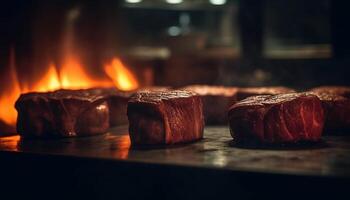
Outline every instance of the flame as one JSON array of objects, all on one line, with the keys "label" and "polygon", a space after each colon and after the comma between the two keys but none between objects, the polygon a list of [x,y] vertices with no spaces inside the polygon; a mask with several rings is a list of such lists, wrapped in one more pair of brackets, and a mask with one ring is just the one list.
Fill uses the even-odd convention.
[{"label": "flame", "polygon": [[15,56],[14,49],[11,49],[10,53],[9,70],[9,74],[6,81],[7,87],[1,91],[0,92],[0,119],[8,125],[13,126],[15,126],[17,117],[17,112],[14,106],[15,101],[17,100],[21,93],[21,91],[17,75],[15,63]]},{"label": "flame", "polygon": [[110,87],[113,85],[110,80],[98,80],[89,76],[82,66],[78,61],[76,58],[69,56],[67,60],[64,64],[59,72],[61,87],[65,89],[86,89],[94,87]]},{"label": "flame", "polygon": [[118,89],[126,91],[137,89],[139,85],[136,78],[134,76],[128,68],[124,66],[120,59],[116,58],[113,58],[112,61],[104,66],[105,73],[112,79],[114,84]]},{"label": "flame", "polygon": [[61,88],[61,82],[59,79],[58,73],[56,67],[53,63],[51,63],[47,71],[43,77],[35,84],[31,90],[31,91],[42,92],[53,91]]},{"label": "flame", "polygon": [[137,89],[139,85],[137,80],[128,68],[124,66],[120,59],[114,57],[109,63],[104,66],[105,73],[112,80],[97,80],[89,76],[85,71],[83,67],[79,64],[78,60],[71,56],[64,64],[61,68],[57,68],[55,64],[51,63],[47,68],[47,70],[42,77],[33,84],[29,84],[26,82],[21,82],[18,80],[16,68],[14,51],[11,49],[9,67],[9,74],[6,78],[7,87],[0,91],[0,120],[10,126],[15,127],[17,116],[17,112],[14,105],[21,93],[34,92],[43,92],[52,91],[60,89],[84,89],[96,87],[109,87],[114,84],[118,89],[126,91]]},{"label": "flame", "polygon": [[84,67],[81,63],[79,51],[75,44],[75,40],[74,25],[80,14],[80,8],[74,8],[68,12],[65,27],[62,44],[62,59],[59,66],[57,66],[52,62],[47,68],[47,70],[39,80],[31,80],[31,82],[26,82],[18,80],[15,61],[14,49],[11,49],[10,54],[9,70],[5,81],[0,86],[4,86],[7,87],[0,91],[0,122],[2,121],[8,125],[14,127],[16,123],[17,116],[17,112],[14,105],[21,93],[34,92],[42,92],[53,91],[59,89],[86,89],[96,87],[110,87],[114,85],[121,90],[135,90],[138,86],[138,82],[134,76],[122,63],[118,58],[112,59],[110,63],[104,66],[104,70],[106,74],[105,78],[101,80],[92,77],[86,72]]}]

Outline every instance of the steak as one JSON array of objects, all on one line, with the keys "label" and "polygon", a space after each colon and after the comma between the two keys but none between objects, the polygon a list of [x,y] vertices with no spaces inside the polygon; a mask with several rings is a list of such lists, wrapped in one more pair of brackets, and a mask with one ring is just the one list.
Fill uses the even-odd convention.
[{"label": "steak", "polygon": [[255,87],[239,88],[237,94],[237,98],[239,101],[251,96],[264,95],[275,95],[277,94],[292,93],[296,91],[290,88],[280,86],[278,87]]},{"label": "steak", "polygon": [[350,99],[343,96],[338,95],[334,93],[326,93],[314,92],[320,99],[322,103],[325,113],[326,119],[324,128],[327,134],[342,134],[347,131],[350,131]]},{"label": "steak", "polygon": [[94,94],[104,96],[107,101],[109,109],[109,123],[111,127],[122,125],[128,123],[127,114],[127,105],[128,101],[132,95],[136,92],[134,91],[120,91],[116,88],[115,87],[111,88],[98,88],[90,89]]},{"label": "steak", "polygon": [[290,94],[270,95],[266,95],[250,97],[233,105],[228,111],[231,135],[239,143],[254,143],[269,144],[292,143],[307,141],[316,141],[320,140],[325,118],[321,102],[317,96],[307,93],[288,93]]},{"label": "steak", "polygon": [[189,142],[198,140],[203,137],[204,121],[201,97],[194,93],[189,91],[174,90],[172,91],[143,91],[135,93],[131,98],[128,104],[127,114],[129,121],[129,132],[132,145],[164,145]]},{"label": "steak", "polygon": [[[127,105],[130,98],[136,91],[135,90],[131,91],[121,91],[114,87],[110,88],[99,88],[89,89],[95,94],[104,96],[107,100],[109,109],[109,116],[110,114],[109,120],[110,126],[113,127],[121,125],[128,124],[127,111]],[[169,89],[169,87],[148,87],[140,89],[140,91],[165,91]]]},{"label": "steak", "polygon": [[350,98],[350,87],[344,86],[320,86],[322,87],[317,87],[310,90],[311,91],[317,93],[325,93],[338,95],[343,96],[347,98]]},{"label": "steak", "polygon": [[170,88],[172,87],[166,86],[147,86],[149,87],[144,87],[138,90],[139,91],[159,91],[164,92],[172,89]]},{"label": "steak", "polygon": [[16,102],[14,107],[18,110],[17,126],[17,130],[20,135],[27,138],[39,138],[62,137],[84,136],[101,134],[106,132],[109,127],[109,111],[106,99],[101,95],[97,95],[90,90],[59,90],[54,92],[40,93],[33,92],[33,93],[22,94]]},{"label": "steak", "polygon": [[224,125],[228,123],[227,115],[227,111],[229,107],[233,104],[237,102],[237,98],[236,94],[238,89],[234,87],[214,86],[202,85],[190,85],[181,89],[193,91],[201,96],[203,104],[203,110],[205,118],[205,123],[209,125]]}]

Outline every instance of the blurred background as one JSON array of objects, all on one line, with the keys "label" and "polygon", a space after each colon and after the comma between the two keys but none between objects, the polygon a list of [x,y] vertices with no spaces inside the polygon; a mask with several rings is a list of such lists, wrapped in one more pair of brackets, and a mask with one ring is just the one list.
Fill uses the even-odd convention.
[{"label": "blurred background", "polygon": [[247,86],[282,85],[302,89],[319,85],[350,85],[350,80],[346,77],[349,71],[349,29],[346,24],[349,16],[347,3],[339,0],[286,0],[282,1],[264,0],[124,0],[117,1],[105,0],[94,1],[86,0],[51,0],[47,1],[37,0],[15,0],[3,2],[0,8],[0,64],[1,88],[11,81],[11,66],[16,69],[16,75],[22,89],[33,84],[44,75],[51,66],[55,66],[60,75],[66,66],[73,66],[78,63],[89,75],[97,80],[104,80],[106,75],[103,65],[117,57],[136,78],[140,86],[160,85],[181,86],[192,84],[205,84]]}]

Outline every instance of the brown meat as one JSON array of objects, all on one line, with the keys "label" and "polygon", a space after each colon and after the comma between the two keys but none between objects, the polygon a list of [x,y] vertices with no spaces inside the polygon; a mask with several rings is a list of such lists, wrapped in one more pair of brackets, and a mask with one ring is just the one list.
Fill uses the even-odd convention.
[{"label": "brown meat", "polygon": [[322,86],[311,89],[310,91],[317,93],[325,93],[338,95],[343,96],[347,98],[350,98],[350,87],[344,86]]},{"label": "brown meat", "polygon": [[94,94],[89,90],[57,90],[59,91],[44,93],[32,93],[22,94],[15,104],[18,113],[17,126],[17,130],[20,135],[24,137],[36,137],[40,138],[53,137],[63,137],[84,136],[101,134],[106,132],[109,127],[109,112],[107,102],[103,96]]},{"label": "brown meat", "polygon": [[138,91],[159,91],[164,92],[172,89],[171,88],[170,86],[147,86],[149,87],[144,87],[137,90]]},{"label": "brown meat", "polygon": [[350,130],[350,99],[343,96],[338,95],[334,93],[326,93],[314,92],[320,99],[324,108],[326,117],[325,128],[324,128],[327,134],[343,134]]},{"label": "brown meat", "polygon": [[275,95],[277,94],[292,93],[296,91],[290,88],[280,86],[278,87],[255,87],[239,88],[237,94],[237,98],[239,101],[251,96],[264,95]]},{"label": "brown meat", "polygon": [[318,97],[312,94],[306,93],[289,93],[291,94],[267,95],[250,97],[233,105],[229,110],[229,116],[231,135],[239,143],[257,143],[268,144],[293,143],[303,141],[316,141],[320,140],[324,122],[324,112],[320,101]]},{"label": "brown meat", "polygon": [[127,105],[130,98],[135,92],[140,91],[165,91],[170,89],[170,87],[164,87],[159,86],[155,87],[145,87],[138,90],[128,91],[121,91],[114,87],[108,88],[98,88],[88,89],[91,91],[95,94],[104,96],[107,99],[108,103],[109,111],[110,115],[109,120],[110,118],[110,126],[113,127],[128,124],[127,111]]},{"label": "brown meat", "polygon": [[127,113],[129,121],[129,132],[131,141],[133,145],[158,145],[182,143],[190,142],[203,138],[204,121],[201,98],[194,93],[189,91],[174,90],[165,92],[157,91],[144,91],[138,92],[129,100]]},{"label": "brown meat", "polygon": [[192,91],[198,94],[202,97],[204,115],[205,117],[205,123],[209,125],[224,125],[228,123],[227,115],[227,111],[229,107],[233,104],[237,102],[236,94],[238,89],[234,87],[214,86],[202,85],[190,85],[192,86],[187,86],[181,89]]},{"label": "brown meat", "polygon": [[128,101],[132,95],[136,92],[134,91],[119,91],[117,88],[114,87],[110,88],[99,88],[89,89],[95,94],[103,96],[107,99],[109,110],[109,123],[111,127],[127,124],[128,123],[127,116],[127,105]]}]

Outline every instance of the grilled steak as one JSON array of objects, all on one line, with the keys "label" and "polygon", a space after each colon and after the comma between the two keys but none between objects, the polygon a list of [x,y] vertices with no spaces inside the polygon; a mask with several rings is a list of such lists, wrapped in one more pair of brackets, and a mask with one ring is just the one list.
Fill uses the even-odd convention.
[{"label": "grilled steak", "polygon": [[327,134],[342,134],[345,132],[350,130],[350,99],[333,93],[324,93],[314,92],[320,99],[322,103],[325,113],[326,119],[324,128]]},{"label": "grilled steak", "polygon": [[128,101],[131,96],[136,91],[120,91],[113,87],[114,88],[101,88],[89,89],[95,94],[103,96],[107,99],[109,110],[109,123],[111,127],[126,124],[128,123],[127,116],[127,105]]},{"label": "grilled steak", "polygon": [[285,87],[248,87],[246,88],[239,88],[237,94],[237,98],[239,101],[251,96],[264,95],[273,95],[280,94],[296,92],[293,89]]},{"label": "grilled steak", "polygon": [[170,144],[190,142],[201,139],[203,136],[204,121],[201,98],[193,92],[187,91],[175,90],[173,91],[167,91],[163,92],[159,91],[144,91],[138,92],[132,96],[128,104],[128,108],[127,112],[129,121],[129,132],[131,141],[133,145],[139,145]]},{"label": "grilled steak", "polygon": [[[111,127],[127,124],[128,123],[127,112],[127,105],[130,98],[136,91],[121,91],[114,87],[110,88],[100,88],[88,89],[91,91],[95,94],[104,96],[107,99],[108,103],[110,117],[109,118],[109,122]],[[148,87],[140,89],[140,91],[165,91],[169,89],[169,87]]]},{"label": "grilled steak", "polygon": [[319,93],[325,93],[338,95],[343,96],[347,98],[350,98],[350,87],[344,86],[320,86],[322,87],[318,87],[311,89],[312,92]]},{"label": "grilled steak", "polygon": [[62,137],[83,136],[101,134],[106,132],[109,127],[109,112],[106,100],[103,96],[95,94],[89,90],[57,90],[59,91],[44,93],[32,93],[22,94],[15,104],[18,113],[17,126],[17,130],[20,135],[24,137]]},{"label": "grilled steak", "polygon": [[268,144],[289,143],[293,143],[301,141],[317,141],[320,139],[324,123],[324,113],[321,102],[317,96],[307,93],[289,93],[291,94],[270,95],[266,95],[250,97],[233,105],[228,111],[231,134],[234,139],[239,143],[259,143]]},{"label": "grilled steak", "polygon": [[181,89],[192,91],[198,94],[202,97],[203,106],[203,110],[205,118],[205,123],[211,125],[222,125],[228,123],[227,114],[227,110],[232,104],[236,103],[237,99],[236,94],[238,89],[234,87],[215,86],[201,85],[190,85]]}]

